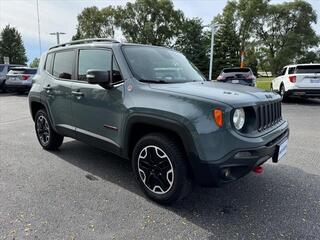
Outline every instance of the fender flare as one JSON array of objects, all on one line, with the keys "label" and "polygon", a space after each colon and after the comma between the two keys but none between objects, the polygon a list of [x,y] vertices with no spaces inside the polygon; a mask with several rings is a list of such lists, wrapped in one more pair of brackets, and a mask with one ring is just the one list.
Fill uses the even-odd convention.
[{"label": "fender flare", "polygon": [[[190,129],[184,124],[180,122],[161,116],[152,115],[147,113],[134,113],[129,115],[124,124],[124,129],[122,139],[123,139],[122,144],[124,152],[123,153],[126,158],[130,159],[129,152],[130,142],[132,130],[135,124],[146,124],[152,126],[163,128],[175,133],[179,136],[181,140],[186,153],[187,154],[188,162],[193,169],[194,163],[193,165],[194,160],[198,159],[198,155]],[[193,132],[196,129],[192,129]]]}]

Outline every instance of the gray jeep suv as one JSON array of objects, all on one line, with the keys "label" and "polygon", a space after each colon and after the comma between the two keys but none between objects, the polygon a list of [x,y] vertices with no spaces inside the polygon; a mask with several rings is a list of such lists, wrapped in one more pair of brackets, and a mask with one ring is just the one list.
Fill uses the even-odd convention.
[{"label": "gray jeep suv", "polygon": [[61,146],[65,135],[111,152],[123,158],[131,160],[134,173],[142,189],[147,196],[160,203],[169,203],[185,197],[194,182],[206,186],[219,186],[236,180],[261,166],[265,162],[271,157],[275,163],[285,154],[289,135],[288,123],[281,116],[281,97],[277,94],[245,86],[207,81],[197,69],[181,54],[175,51],[162,47],[122,43],[113,40],[101,39],[90,39],[76,41],[55,46],[43,55],[29,95],[30,110],[35,123],[35,131],[40,144],[45,150],[55,150]]}]

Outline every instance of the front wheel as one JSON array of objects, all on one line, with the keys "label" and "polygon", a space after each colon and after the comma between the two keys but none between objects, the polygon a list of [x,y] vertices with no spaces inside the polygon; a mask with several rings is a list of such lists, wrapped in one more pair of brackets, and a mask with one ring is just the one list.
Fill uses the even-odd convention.
[{"label": "front wheel", "polygon": [[64,137],[57,133],[57,131],[56,133],[52,127],[47,114],[46,111],[45,111],[41,109],[36,113],[35,118],[35,128],[38,140],[40,144],[44,149],[49,150],[55,150],[59,148],[63,142]]},{"label": "front wheel", "polygon": [[186,196],[191,188],[191,183],[187,175],[187,168],[185,162],[185,155],[181,145],[180,145],[178,141],[174,140],[166,135],[158,133],[153,133],[145,136],[137,143],[134,149],[132,163],[135,176],[145,194],[154,201],[164,204],[170,203],[179,200]]}]

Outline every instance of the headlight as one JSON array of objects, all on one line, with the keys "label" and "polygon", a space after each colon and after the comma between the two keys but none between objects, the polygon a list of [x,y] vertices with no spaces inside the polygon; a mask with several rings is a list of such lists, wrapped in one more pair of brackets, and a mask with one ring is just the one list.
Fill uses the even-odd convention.
[{"label": "headlight", "polygon": [[239,108],[234,111],[233,118],[233,123],[235,127],[237,130],[241,130],[243,128],[245,121],[245,113],[243,108]]}]

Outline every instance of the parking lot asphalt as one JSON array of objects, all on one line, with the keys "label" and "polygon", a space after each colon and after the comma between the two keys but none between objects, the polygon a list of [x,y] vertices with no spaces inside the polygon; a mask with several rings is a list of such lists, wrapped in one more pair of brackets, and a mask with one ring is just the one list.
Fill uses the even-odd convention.
[{"label": "parking lot asphalt", "polygon": [[267,163],[263,174],[252,174],[220,189],[195,187],[187,199],[170,206],[161,206],[145,198],[135,182],[130,163],[111,154],[71,139],[66,139],[58,152],[49,152],[42,150],[36,139],[33,123],[29,113],[26,95],[0,94],[0,239],[161,239],[320,239],[320,100],[293,100],[283,104],[283,114],[290,124],[290,137],[288,153],[279,164]]}]

